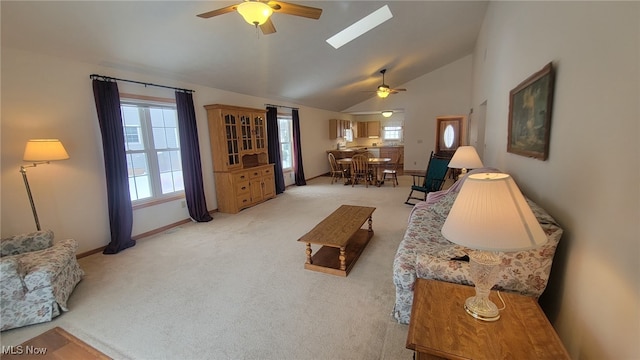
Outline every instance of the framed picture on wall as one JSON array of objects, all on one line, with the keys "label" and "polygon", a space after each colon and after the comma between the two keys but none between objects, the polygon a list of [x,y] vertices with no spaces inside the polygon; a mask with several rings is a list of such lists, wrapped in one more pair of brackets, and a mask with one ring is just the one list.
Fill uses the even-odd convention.
[{"label": "framed picture on wall", "polygon": [[553,64],[549,63],[540,70],[526,79],[510,92],[507,152],[543,160],[548,159],[552,102],[553,104],[554,73]]}]

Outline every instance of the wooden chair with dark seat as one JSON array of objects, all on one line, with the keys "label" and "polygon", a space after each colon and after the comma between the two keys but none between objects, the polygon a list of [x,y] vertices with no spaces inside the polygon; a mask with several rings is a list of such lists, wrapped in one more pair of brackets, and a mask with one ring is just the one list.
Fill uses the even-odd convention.
[{"label": "wooden chair with dark seat", "polygon": [[383,170],[383,176],[382,181],[383,183],[386,179],[388,174],[391,179],[394,187],[398,185],[399,185],[397,175],[397,173],[399,169],[400,164],[402,164],[402,153],[399,153],[396,158],[394,162],[395,163],[392,163],[390,168],[387,168]]},{"label": "wooden chair with dark seat", "polygon": [[347,172],[347,169],[342,168],[339,164],[337,164],[335,157],[333,153],[329,153],[328,158],[330,165],[331,184],[332,184],[340,178],[344,181],[346,172]]},{"label": "wooden chair with dark seat", "polygon": [[359,179],[363,180],[367,188],[371,178],[368,165],[369,161],[367,156],[358,154],[352,157],[351,166],[351,176],[352,188]]},{"label": "wooden chair with dark seat", "polygon": [[[413,184],[409,195],[404,204],[416,205],[409,200],[425,201],[428,193],[441,190],[445,182],[449,161],[450,163],[450,158],[435,155],[432,151],[425,175],[413,175]],[[420,197],[413,196],[414,191],[424,194]]]}]

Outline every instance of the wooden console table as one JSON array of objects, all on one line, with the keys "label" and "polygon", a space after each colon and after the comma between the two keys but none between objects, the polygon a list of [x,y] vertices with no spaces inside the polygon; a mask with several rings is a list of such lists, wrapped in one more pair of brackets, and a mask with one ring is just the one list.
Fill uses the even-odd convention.
[{"label": "wooden console table", "polygon": [[[510,293],[500,292],[507,307],[502,311],[500,319],[494,322],[485,322],[474,318],[467,314],[463,307],[466,299],[476,293],[474,287],[424,279],[417,279],[415,289],[406,347],[415,351],[415,359],[472,359],[476,360],[489,359],[570,359],[557,334],[534,298]],[[491,291],[491,300],[501,308],[501,303],[495,291]]]},{"label": "wooden console table", "polygon": [[[375,207],[367,207],[347,205],[342,205],[305,235],[297,241],[306,243],[306,258],[305,269],[342,276],[347,276],[353,266],[373,235],[372,222],[372,217]],[[311,244],[323,245],[312,257]],[[368,220],[368,229],[361,229],[362,225]]]}]

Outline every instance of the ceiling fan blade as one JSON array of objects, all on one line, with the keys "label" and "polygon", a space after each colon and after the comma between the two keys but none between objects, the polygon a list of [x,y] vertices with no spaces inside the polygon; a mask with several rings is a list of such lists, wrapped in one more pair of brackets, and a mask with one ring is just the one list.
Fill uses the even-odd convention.
[{"label": "ceiling fan blade", "polygon": [[400,89],[393,89],[389,90],[393,93],[396,93],[402,91],[407,91],[406,89],[402,88]]},{"label": "ceiling fan blade", "polygon": [[260,28],[263,34],[266,35],[271,34],[276,32],[276,29],[270,17],[264,24],[260,25]]},{"label": "ceiling fan blade", "polygon": [[209,18],[220,15],[235,11],[236,10],[238,5],[236,4],[237,5],[233,5],[215,10],[196,15],[202,18]]},{"label": "ceiling fan blade", "polygon": [[269,1],[267,4],[272,8],[274,12],[281,13],[314,19],[319,19],[322,13],[322,9],[300,5],[279,1]]}]

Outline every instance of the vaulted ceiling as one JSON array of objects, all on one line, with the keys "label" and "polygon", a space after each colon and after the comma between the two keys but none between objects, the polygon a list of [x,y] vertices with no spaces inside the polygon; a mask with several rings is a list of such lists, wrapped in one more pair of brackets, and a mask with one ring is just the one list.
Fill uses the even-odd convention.
[{"label": "vaulted ceiling", "polygon": [[[160,76],[219,89],[333,111],[341,111],[376,95],[373,91],[382,81],[379,71],[387,67],[385,82],[392,87],[396,87],[471,53],[487,7],[487,1],[289,1],[323,9],[322,16],[317,20],[275,13],[271,18],[278,32],[265,36],[245,22],[239,14],[231,13],[208,19],[198,18],[198,14],[240,2],[226,1],[1,1],[1,26],[2,46],[67,58],[113,68]],[[325,40],[386,4],[390,8],[393,18],[338,49],[329,45]]]}]

